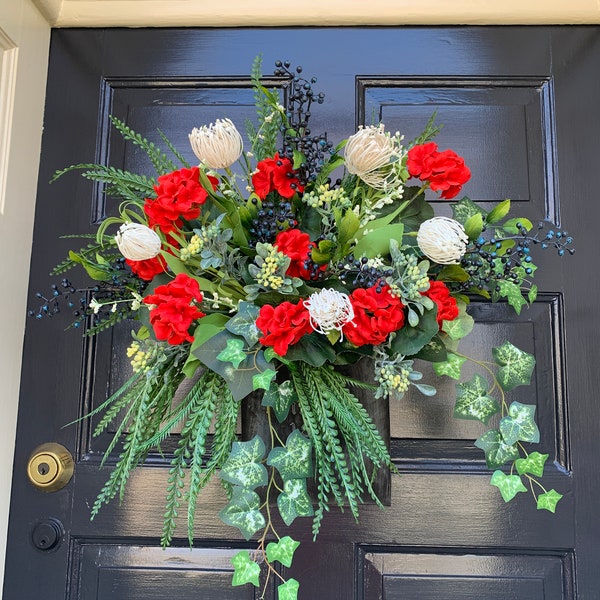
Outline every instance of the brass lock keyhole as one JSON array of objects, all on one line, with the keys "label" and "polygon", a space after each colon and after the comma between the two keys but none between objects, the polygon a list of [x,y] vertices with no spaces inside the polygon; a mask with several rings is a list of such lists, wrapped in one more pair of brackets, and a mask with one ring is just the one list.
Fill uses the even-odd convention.
[{"label": "brass lock keyhole", "polygon": [[29,459],[27,470],[28,477],[32,484],[38,489],[45,492],[57,491],[66,485],[70,480],[73,474],[74,466],[74,461],[69,451],[62,445],[55,443],[46,443],[35,449]]}]

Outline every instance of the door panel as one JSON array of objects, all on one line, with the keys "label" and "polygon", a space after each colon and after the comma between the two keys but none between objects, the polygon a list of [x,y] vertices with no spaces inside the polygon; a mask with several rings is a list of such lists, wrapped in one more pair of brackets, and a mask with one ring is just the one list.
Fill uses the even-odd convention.
[{"label": "door panel", "polygon": [[[364,506],[359,524],[335,510],[326,516],[318,542],[312,545],[309,522],[294,524],[293,536],[302,541],[289,574],[301,581],[300,598],[333,599],[590,599],[597,598],[600,580],[595,542],[600,536],[593,500],[600,490],[592,460],[597,429],[593,400],[599,383],[595,334],[600,324],[594,304],[600,290],[591,262],[595,259],[594,234],[600,212],[595,185],[600,87],[596,75],[600,57],[599,28],[483,28],[188,30],[55,30],[53,37],[29,297],[49,287],[48,272],[74,242],[57,238],[63,234],[86,232],[116,208],[98,187],[73,174],[47,185],[54,171],[72,163],[96,161],[150,174],[142,153],[110,130],[109,114],[115,115],[151,141],[159,142],[158,127],[192,160],[186,137],[192,127],[227,116],[240,125],[254,113],[249,71],[253,57],[262,51],[267,75],[276,59],[288,59],[318,77],[327,102],[314,111],[313,131],[326,130],[335,143],[353,133],[358,124],[384,121],[388,130],[403,132],[408,140],[420,132],[434,110],[444,126],[436,141],[464,156],[474,175],[463,192],[486,206],[510,196],[527,218],[567,224],[576,236],[577,256],[569,261],[538,252],[540,294],[534,305],[517,316],[507,305],[473,301],[470,309],[477,326],[462,347],[466,354],[484,358],[506,338],[537,357],[532,387],[516,389],[511,399],[536,405],[543,451],[550,454],[543,481],[565,495],[555,515],[536,510],[530,495],[522,494],[507,506],[492,486],[482,453],[472,445],[484,430],[475,422],[453,420],[454,383],[437,381],[438,395],[431,399],[412,394],[390,402],[389,412],[378,403],[384,430],[389,426],[392,457],[403,475],[391,478],[391,507]],[[260,593],[249,587],[230,588],[230,558],[238,549],[254,547],[216,517],[225,497],[216,483],[207,489],[199,506],[195,550],[187,549],[182,526],[171,550],[158,550],[170,446],[133,474],[124,503],[112,502],[90,523],[89,510],[115,459],[98,468],[109,436],[93,438],[87,420],[64,428],[101,403],[130,373],[124,354],[132,324],[83,340],[78,330],[63,331],[70,318],[64,311],[57,317],[29,323],[26,338],[5,594],[6,600],[43,597],[59,600],[155,599],[196,594],[204,598],[256,598]],[[45,441],[59,441],[76,455],[75,477],[64,490],[42,495],[26,482],[25,465],[32,448]],[[33,547],[32,530],[51,516],[65,527],[59,544],[47,552]],[[437,214],[449,214],[449,204],[432,199]]]}]

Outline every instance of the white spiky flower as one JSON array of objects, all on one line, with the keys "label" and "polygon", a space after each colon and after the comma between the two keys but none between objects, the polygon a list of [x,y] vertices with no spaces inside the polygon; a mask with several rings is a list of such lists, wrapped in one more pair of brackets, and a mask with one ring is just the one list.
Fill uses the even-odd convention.
[{"label": "white spiky flower", "polygon": [[348,172],[356,175],[369,185],[378,189],[382,189],[396,183],[397,175],[391,167],[403,154],[403,149],[400,143],[401,137],[397,134],[393,136],[385,132],[384,124],[376,126],[361,126],[357,132],[349,137],[344,150],[345,162]]},{"label": "white spiky flower", "polygon": [[313,329],[318,332],[325,335],[333,330],[337,330],[341,332],[343,326],[354,319],[354,311],[349,296],[346,294],[333,289],[324,289],[310,295],[308,299],[303,302],[308,311],[310,316],[310,323]]},{"label": "white spiky flower", "polygon": [[215,123],[195,129],[188,135],[192,149],[199,160],[210,169],[220,169],[229,167],[239,159],[243,150],[243,142],[240,134],[231,120],[227,119],[217,119]]},{"label": "white spiky flower", "polygon": [[161,250],[161,239],[155,231],[144,225],[139,223],[123,223],[115,236],[115,240],[120,251],[125,258],[130,260],[139,261],[153,258],[159,254]]},{"label": "white spiky flower", "polygon": [[420,227],[417,236],[417,242],[419,247],[424,254],[433,261],[439,264],[454,264],[458,263],[465,253],[468,242],[468,238],[461,223],[453,219],[445,217],[435,217],[423,222]]}]

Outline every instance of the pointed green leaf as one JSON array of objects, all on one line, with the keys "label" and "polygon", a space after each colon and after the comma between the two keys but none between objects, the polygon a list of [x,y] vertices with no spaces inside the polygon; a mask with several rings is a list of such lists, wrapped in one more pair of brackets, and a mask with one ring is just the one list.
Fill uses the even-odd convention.
[{"label": "pointed green leaf", "polygon": [[515,401],[509,406],[509,415],[500,420],[499,428],[506,443],[510,445],[515,444],[518,440],[529,442],[538,443],[540,438],[539,430],[534,420],[534,415],[536,408],[534,405],[526,405]]},{"label": "pointed green leaf", "polygon": [[276,543],[271,541],[266,548],[266,554],[268,562],[278,561],[286,567],[291,567],[294,552],[300,544],[300,542],[294,540],[289,536],[284,536]]},{"label": "pointed green leaf", "polygon": [[268,474],[264,465],[260,463],[266,451],[264,442],[258,434],[252,439],[245,442],[234,442],[229,456],[222,468],[220,474],[221,479],[235,485],[251,490],[259,486],[267,485],[268,479]]},{"label": "pointed green leaf", "polygon": [[543,477],[544,466],[549,454],[542,454],[538,452],[532,452],[525,458],[521,458],[515,461],[515,465],[519,474],[522,475],[528,473],[534,474],[539,477]]},{"label": "pointed green leaf", "polygon": [[511,281],[502,280],[498,282],[499,289],[499,297],[506,297],[508,304],[512,306],[517,314],[520,314],[522,307],[527,305],[527,302],[524,297],[519,286]]},{"label": "pointed green leaf", "polygon": [[[362,237],[356,245],[353,252],[355,257],[359,258],[365,256],[368,258],[374,258],[379,255],[385,256],[389,254],[390,239],[398,240],[402,240],[405,226],[401,223],[395,223],[386,225],[371,231]],[[369,228],[373,225],[370,221]]]},{"label": "pointed green leaf", "polygon": [[459,381],[461,374],[461,368],[466,359],[453,353],[448,352],[446,361],[433,363],[433,368],[437,376],[445,375]]},{"label": "pointed green leaf", "polygon": [[273,369],[268,369],[253,376],[253,390],[263,389],[264,390],[268,390],[274,377],[275,377],[276,373]]},{"label": "pointed green leaf", "polygon": [[482,231],[483,227],[483,215],[479,212],[468,218],[464,225],[465,232],[469,240],[476,240],[480,235]]},{"label": "pointed green leaf", "polygon": [[409,327],[404,327],[397,331],[391,344],[392,352],[406,356],[412,356],[421,350],[439,331],[439,326],[436,319],[437,311],[437,306],[434,309],[427,311],[420,317],[413,311],[412,312],[417,320],[416,325]]},{"label": "pointed green leaf", "polygon": [[528,300],[530,304],[534,302],[535,301],[537,297],[537,293],[538,289],[536,285],[534,285],[536,284],[532,285],[528,293]]},{"label": "pointed green leaf", "polygon": [[263,396],[262,405],[271,407],[274,411],[277,419],[281,424],[287,417],[291,406],[298,399],[291,381],[287,380],[281,384],[272,381],[270,386]]},{"label": "pointed green leaf", "polygon": [[551,490],[545,493],[539,495],[537,502],[537,510],[547,510],[553,513],[555,513],[556,506],[557,504],[563,496],[563,495],[557,492],[553,488]]},{"label": "pointed green leaf", "polygon": [[499,430],[489,430],[473,444],[484,451],[488,468],[495,469],[503,465],[509,461],[513,461],[519,458],[519,452],[517,446],[507,445],[504,441]]},{"label": "pointed green leaf", "polygon": [[[354,237],[360,226],[360,221],[359,219],[351,208],[350,208],[345,211],[343,218],[339,219],[338,230],[337,243],[341,246],[351,241]],[[337,217],[335,222],[338,222]]]},{"label": "pointed green leaf", "polygon": [[505,502],[509,502],[511,500],[520,492],[526,492],[527,488],[523,484],[521,478],[517,475],[507,475],[500,470],[496,470],[493,474],[491,480],[491,485],[498,487]]},{"label": "pointed green leaf", "polygon": [[502,388],[507,392],[520,385],[529,385],[535,365],[535,356],[519,349],[507,341],[501,346],[492,349],[493,356],[497,364],[501,366],[498,372],[498,380]]},{"label": "pointed green leaf", "polygon": [[475,374],[471,380],[467,382],[457,384],[457,395],[454,412],[454,416],[458,418],[479,420],[486,424],[490,417],[499,412],[500,406],[495,398],[487,394],[488,390],[488,382],[484,377],[479,374]]},{"label": "pointed green leaf", "polygon": [[506,199],[495,206],[489,213],[486,218],[486,222],[489,224],[494,224],[503,219],[508,213],[510,209],[510,200]]},{"label": "pointed green leaf", "polygon": [[223,362],[230,362],[237,369],[241,363],[246,359],[247,355],[244,349],[244,344],[243,340],[230,338],[227,342],[226,348],[218,354],[217,359]]},{"label": "pointed green leaf", "polygon": [[310,439],[302,434],[297,428],[288,436],[285,447],[275,447],[270,452],[267,461],[268,465],[277,468],[283,480],[306,478],[312,476],[313,471],[312,462],[312,443]]},{"label": "pointed green leaf", "polygon": [[243,337],[249,347],[254,346],[258,341],[260,334],[256,326],[255,322],[259,312],[259,308],[251,303],[245,302],[240,302],[238,308],[237,314],[228,321],[226,328],[233,334]]},{"label": "pointed green leaf", "polygon": [[297,600],[297,596],[299,587],[299,582],[291,577],[287,582],[283,584],[278,586],[278,600]]},{"label": "pointed green leaf", "polygon": [[466,311],[466,305],[458,300],[459,313],[458,317],[451,321],[444,320],[442,323],[442,331],[446,332],[452,340],[459,340],[463,338],[472,331],[474,324],[474,320]]},{"label": "pointed green leaf", "polygon": [[259,509],[261,502],[260,497],[253,491],[236,486],[234,486],[232,496],[230,502],[220,511],[219,516],[225,524],[238,528],[244,537],[248,539],[255,533],[264,527],[266,523],[265,519]]},{"label": "pointed green leaf", "polygon": [[468,219],[475,214],[481,214],[485,217],[487,213],[480,207],[467,197],[464,197],[458,202],[452,205],[453,218],[458,221],[464,226]]},{"label": "pointed green leaf", "polygon": [[440,272],[437,277],[438,280],[446,282],[461,282],[469,280],[469,275],[463,268],[456,264],[452,264],[450,265],[445,265]]},{"label": "pointed green leaf", "polygon": [[533,225],[529,219],[522,217],[517,217],[508,220],[501,226],[504,231],[515,235],[520,234],[520,231],[516,224],[520,224],[522,228],[523,226],[529,232],[533,227]]},{"label": "pointed green leaf", "polygon": [[312,503],[306,488],[306,479],[291,479],[284,482],[284,491],[279,494],[277,501],[279,511],[283,521],[289,526],[294,521],[296,517],[305,517],[314,515]]},{"label": "pointed green leaf", "polygon": [[250,583],[257,587],[259,587],[260,566],[250,558],[249,552],[246,550],[242,550],[231,558],[231,562],[234,567],[234,572],[232,582],[232,586],[238,586]]}]

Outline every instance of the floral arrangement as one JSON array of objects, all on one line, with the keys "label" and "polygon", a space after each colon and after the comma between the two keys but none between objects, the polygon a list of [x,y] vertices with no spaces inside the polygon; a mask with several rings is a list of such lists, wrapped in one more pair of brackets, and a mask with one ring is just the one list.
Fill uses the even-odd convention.
[{"label": "floral arrangement", "polygon": [[[57,266],[55,274],[80,264],[95,282],[74,325],[87,322],[87,334],[95,334],[129,318],[140,322],[127,351],[134,375],[94,413],[100,414],[96,435],[116,420],[116,433],[106,455],[123,441],[117,464],[93,506],[92,519],[104,504],[123,494],[130,473],[177,428],[181,430],[168,477],[162,545],[171,544],[180,511],[186,510],[190,545],[194,537],[194,516],[201,492],[213,475],[219,478],[229,498],[219,517],[248,538],[258,534],[257,552],[240,551],[233,559],[233,585],[258,584],[261,570],[278,579],[279,600],[296,599],[299,585],[295,579],[284,580],[272,564],[278,561],[289,568],[298,542],[276,530],[276,511],[288,527],[298,517],[311,517],[314,537],[331,505],[347,508],[356,519],[364,499],[380,504],[372,482],[379,469],[395,470],[386,443],[353,390],[370,389],[376,398],[398,401],[411,386],[427,397],[437,393],[416,368],[418,360],[431,362],[436,374],[460,380],[462,363],[470,359],[459,352],[459,342],[474,326],[467,308],[472,295],[509,303],[517,312],[536,299],[532,248],[555,248],[560,256],[573,251],[568,233],[534,226],[527,218],[509,218],[509,199],[487,212],[466,197],[452,204],[453,218],[435,215],[424,194],[428,188],[446,200],[455,200],[472,174],[461,157],[431,141],[438,130],[432,120],[419,138],[406,144],[399,133],[389,134],[382,124],[365,126],[337,145],[309,130],[310,111],[325,100],[299,68],[277,62],[275,75],[281,78],[285,97],[262,86],[260,57],[251,69],[259,122],[246,124],[251,147],[246,149],[235,125],[227,118],[193,130],[188,138],[200,164],[191,166],[161,133],[171,157],[113,117],[113,124],[125,139],[145,150],[158,175],[154,179],[100,164],[77,164],[57,173],[56,177],[78,168],[84,177],[105,184],[107,195],[121,199],[118,215],[106,218],[89,244]],[[507,394],[517,386],[530,384],[535,358],[507,342],[492,350],[493,362],[474,361],[483,371],[458,384],[454,417],[494,423],[476,442],[493,472],[491,482],[507,501],[529,488],[539,508],[554,512],[561,495],[540,483],[547,456],[523,445],[540,442],[533,406],[508,401]],[[261,393],[269,434],[242,441],[236,437],[236,422],[246,397]],[[65,278],[37,312],[37,318],[55,313],[62,297],[72,306],[75,290]],[[360,382],[340,367],[369,360],[374,379]],[[279,424],[289,423],[292,405],[301,416],[286,438]],[[173,398],[184,378],[195,380],[179,404]],[[314,479],[315,494],[307,492],[307,479]]]}]

